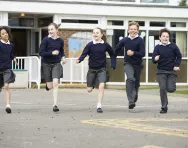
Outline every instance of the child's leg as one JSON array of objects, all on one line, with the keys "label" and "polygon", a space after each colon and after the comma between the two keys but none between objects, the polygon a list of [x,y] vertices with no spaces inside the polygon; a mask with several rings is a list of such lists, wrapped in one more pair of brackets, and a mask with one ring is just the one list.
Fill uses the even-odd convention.
[{"label": "child's leg", "polygon": [[178,77],[174,74],[169,74],[167,78],[167,90],[170,94],[171,93],[175,91],[176,91],[176,77]]},{"label": "child's leg", "polygon": [[57,104],[58,92],[58,79],[54,78],[56,79],[53,79],[53,92],[54,106],[58,105]]},{"label": "child's leg", "polygon": [[160,89],[160,95],[162,107],[161,109],[163,110],[167,110],[168,101],[167,94],[167,90],[166,92],[167,86],[167,74],[158,74],[157,77],[158,77],[158,81]]},{"label": "child's leg", "polygon": [[98,99],[98,103],[97,108],[102,108],[102,101],[104,94],[104,89],[105,83],[100,83],[99,86],[99,90]]},{"label": "child's leg", "polygon": [[89,69],[88,73],[87,74],[87,90],[89,93],[92,92],[93,88],[94,88],[94,84],[96,79],[97,74],[95,70]]},{"label": "child's leg", "polygon": [[48,89],[52,89],[53,87],[53,82],[47,82],[46,84],[48,88]]},{"label": "child's leg", "polygon": [[[132,66],[133,65],[131,65],[127,63],[126,65],[125,63],[124,70],[125,72],[127,77],[126,84],[126,89],[127,97],[129,102],[129,106],[132,106],[134,105],[133,109],[135,106],[135,98],[136,94],[135,83],[134,70]],[[131,109],[133,107],[129,108]]]},{"label": "child's leg", "polygon": [[9,107],[10,105],[10,91],[9,84],[5,83],[4,87],[6,99],[6,103]]}]

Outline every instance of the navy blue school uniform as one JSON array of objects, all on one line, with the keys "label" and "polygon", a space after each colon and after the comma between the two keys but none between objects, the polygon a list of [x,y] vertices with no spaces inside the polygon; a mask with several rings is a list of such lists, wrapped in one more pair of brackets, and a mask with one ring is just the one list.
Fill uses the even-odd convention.
[{"label": "navy blue school uniform", "polygon": [[8,41],[7,43],[2,40],[0,42],[0,88],[2,88],[6,82],[7,84],[11,83],[14,83],[15,81],[15,77],[16,77],[12,70],[12,60],[16,57],[13,54],[13,44]]},{"label": "navy blue school uniform", "polygon": [[[157,69],[157,76],[160,89],[160,91],[161,105],[162,105],[160,113],[166,113],[168,109],[167,104],[168,106],[168,101],[167,92],[174,92],[176,89],[176,82],[177,72],[172,69],[175,67],[179,67],[181,63],[182,55],[177,45],[169,42],[167,45],[165,45],[161,43],[155,46],[154,51],[152,55],[152,61],[155,65],[156,63],[158,64]],[[158,61],[155,61],[155,57],[159,55],[160,56]]]},{"label": "navy blue school uniform", "polygon": [[[126,89],[127,95],[129,102],[129,108],[132,109],[135,107],[135,102],[137,101],[138,95],[138,90],[140,86],[140,78],[142,67],[143,69],[142,63],[142,59],[145,55],[145,45],[143,39],[137,35],[133,38],[132,38],[129,36],[122,39],[117,45],[115,49],[116,57],[122,49],[125,49],[124,64],[124,72],[125,72],[127,77],[126,84]],[[128,56],[127,53],[128,50],[130,50],[134,52],[134,53],[132,56]]]},{"label": "navy blue school uniform", "polygon": [[87,74],[87,87],[93,87],[95,86],[95,82],[98,81],[99,84],[107,82],[107,78],[106,61],[106,52],[108,52],[110,56],[111,60],[111,68],[115,69],[116,65],[115,55],[114,51],[110,45],[102,40],[102,41],[98,43],[94,41],[89,42],[84,49],[81,56],[80,56],[78,60],[80,61],[80,62],[84,60],[84,59],[87,55],[89,56],[89,60],[88,64],[89,66],[89,70]]},{"label": "navy blue school uniform", "polygon": [[[61,64],[60,65],[61,59],[64,55],[65,57],[64,52],[64,41],[59,37],[55,39],[49,36],[46,36],[42,41],[40,47],[40,52],[39,54],[42,58],[42,74],[43,74],[46,81],[47,82],[52,82],[54,78],[59,79],[63,77],[63,68]],[[57,55],[52,55],[52,53],[54,50],[58,50],[59,52],[59,54]]]}]

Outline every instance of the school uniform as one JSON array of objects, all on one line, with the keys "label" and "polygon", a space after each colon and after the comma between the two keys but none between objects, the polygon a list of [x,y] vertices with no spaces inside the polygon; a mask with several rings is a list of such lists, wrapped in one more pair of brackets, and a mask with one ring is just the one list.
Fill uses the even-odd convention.
[{"label": "school uniform", "polygon": [[88,61],[89,69],[87,75],[87,87],[95,87],[97,81],[98,84],[97,85],[101,83],[105,83],[109,80],[107,80],[107,76],[106,61],[106,52],[108,52],[110,56],[111,60],[111,68],[115,69],[116,65],[115,54],[111,46],[106,42],[103,41],[103,40],[100,42],[92,41],[87,44],[78,60],[80,61],[80,62],[84,60],[84,59],[88,54],[89,58],[89,63]]},{"label": "school uniform", "polygon": [[[158,68],[157,72],[157,76],[160,89],[160,94],[162,108],[161,106],[161,109],[167,112],[168,108],[167,106],[168,104],[167,92],[174,92],[176,89],[176,84],[177,72],[172,69],[175,67],[179,67],[181,63],[182,55],[177,45],[169,42],[169,43],[165,45],[161,43],[155,46],[154,51],[152,55],[152,61],[155,65],[156,63],[158,64],[157,68]],[[160,57],[158,61],[155,61],[155,57],[157,56],[160,55]]]},{"label": "school uniform", "polygon": [[[126,91],[129,103],[129,107],[130,109],[134,108],[135,104],[136,100],[137,101],[139,86],[140,88],[140,77],[143,66],[142,65],[142,59],[145,55],[145,47],[143,39],[137,35],[133,38],[131,38],[131,36],[126,37],[121,40],[120,41],[117,45],[115,49],[115,51],[116,57],[120,51],[124,48],[125,48],[124,65],[124,72],[125,72],[127,77],[126,84]],[[127,53],[128,50],[132,50],[134,53],[132,56],[128,56]]]},{"label": "school uniform", "polygon": [[[44,76],[44,80],[45,78],[46,82],[52,82],[54,78],[59,79],[63,77],[63,68],[61,64],[60,65],[61,59],[64,55],[65,57],[64,52],[64,41],[60,38],[59,37],[55,39],[49,36],[46,36],[42,41],[40,47],[40,52],[39,54],[42,58],[42,73]],[[52,53],[54,50],[58,50],[59,52],[59,54],[57,55],[52,55]]]},{"label": "school uniform", "polygon": [[13,83],[15,82],[15,78],[16,76],[12,70],[11,71],[12,67],[12,60],[16,57],[13,54],[13,44],[8,41],[7,43],[2,40],[0,42],[0,90],[4,85],[5,83],[10,84],[8,83]]}]

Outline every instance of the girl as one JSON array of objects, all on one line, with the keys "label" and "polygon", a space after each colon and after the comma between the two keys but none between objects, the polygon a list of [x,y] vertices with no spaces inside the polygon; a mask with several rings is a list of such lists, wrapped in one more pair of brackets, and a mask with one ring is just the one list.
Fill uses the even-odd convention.
[{"label": "girl", "polygon": [[94,40],[88,43],[84,49],[82,54],[78,60],[75,62],[79,63],[82,62],[87,55],[89,55],[89,61],[88,66],[89,64],[89,70],[87,74],[87,90],[89,93],[92,92],[92,91],[95,86],[95,84],[96,80],[99,84],[99,91],[98,98],[97,111],[98,113],[102,113],[103,112],[102,107],[102,101],[104,94],[104,90],[105,82],[107,82],[107,78],[106,61],[106,51],[108,52],[111,58],[111,66],[114,70],[116,65],[116,64],[114,52],[112,48],[108,43],[104,41],[105,37],[103,32],[101,28],[95,28],[93,31],[93,38]]},{"label": "girl", "polygon": [[160,30],[159,35],[160,42],[159,44],[155,46],[154,51],[152,55],[152,62],[156,64],[157,63],[158,63],[158,67],[157,73],[158,81],[160,89],[161,105],[162,105],[160,113],[167,113],[168,107],[167,108],[168,103],[167,92],[173,93],[176,89],[176,80],[177,74],[176,72],[180,70],[179,65],[180,67],[182,56],[182,55],[177,45],[169,42],[170,32],[168,29],[165,28]]},{"label": "girl", "polygon": [[42,69],[44,76],[45,81],[46,79],[46,90],[48,91],[53,88],[53,98],[54,102],[53,109],[54,112],[58,112],[59,110],[59,108],[57,106],[58,88],[58,83],[59,79],[63,76],[63,69],[61,64],[60,63],[61,61],[64,65],[66,62],[64,52],[64,41],[57,35],[58,33],[58,25],[54,23],[50,23],[52,24],[49,24],[48,29],[49,35],[43,39],[41,44],[40,47],[40,53],[39,53],[42,58]]},{"label": "girl", "polygon": [[14,44],[10,43],[9,39],[11,35],[10,33],[10,29],[7,27],[0,27],[0,91],[1,91],[3,86],[4,86],[6,99],[6,109],[5,109],[7,113],[11,113],[10,100],[10,90],[9,85],[10,83],[14,83],[16,75],[15,77],[15,75],[11,69],[12,69],[12,59],[17,65],[16,60],[16,59],[13,54],[13,45]]},{"label": "girl", "polygon": [[142,69],[142,59],[145,55],[145,47],[143,39],[138,35],[139,31],[139,24],[136,22],[130,22],[128,26],[128,30],[129,36],[122,39],[117,45],[115,51],[117,57],[118,54],[124,46],[126,52],[124,58],[124,71],[127,77],[126,84],[126,90],[127,96],[129,103],[129,109],[132,109],[137,105],[135,104],[138,98],[138,92],[140,85],[140,77]]}]

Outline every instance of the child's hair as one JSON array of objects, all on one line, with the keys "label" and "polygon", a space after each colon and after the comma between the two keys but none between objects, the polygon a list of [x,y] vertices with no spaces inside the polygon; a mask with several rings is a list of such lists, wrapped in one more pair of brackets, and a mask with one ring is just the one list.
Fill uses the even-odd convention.
[{"label": "child's hair", "polygon": [[6,26],[0,26],[0,40],[1,38],[1,30],[6,30],[7,34],[8,32],[9,40],[13,39],[12,38],[11,31],[10,27]]},{"label": "child's hair", "polygon": [[47,26],[51,26],[51,25],[55,27],[56,30],[58,30],[58,28],[59,28],[61,24],[51,23]]},{"label": "child's hair", "polygon": [[167,33],[168,33],[170,37],[170,31],[166,28],[164,28],[160,30],[159,33],[159,37],[161,37],[162,33],[166,32]]},{"label": "child's hair", "polygon": [[101,33],[102,34],[103,34],[102,38],[100,38],[104,41],[106,41],[106,35],[105,35],[103,30],[101,28],[97,27],[94,29],[99,29]]},{"label": "child's hair", "polygon": [[132,21],[128,23],[128,27],[133,26],[131,25],[136,25],[138,30],[139,30],[139,24],[136,22]]}]

